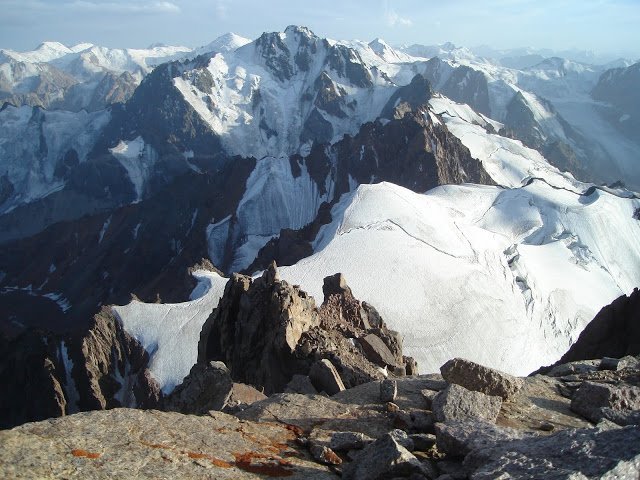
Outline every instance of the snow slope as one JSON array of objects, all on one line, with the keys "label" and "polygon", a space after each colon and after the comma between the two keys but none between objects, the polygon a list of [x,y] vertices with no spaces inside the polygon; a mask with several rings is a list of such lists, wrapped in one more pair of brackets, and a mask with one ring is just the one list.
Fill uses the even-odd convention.
[{"label": "snow slope", "polygon": [[449,358],[460,356],[516,374],[525,374],[560,357],[601,307],[640,283],[640,222],[632,218],[634,210],[640,206],[638,199],[624,199],[601,191],[585,196],[552,187],[542,181],[535,181],[528,186],[511,189],[471,185],[439,187],[422,196],[392,184],[361,185],[356,192],[344,196],[332,211],[334,221],[319,232],[314,255],[290,267],[280,267],[281,278],[303,287],[317,299],[322,299],[322,277],[342,271],[356,296],[376,306],[389,326],[403,333],[405,352],[417,359],[421,373],[434,372]]},{"label": "snow slope", "polygon": [[197,348],[202,326],[222,297],[227,280],[215,273],[199,270],[192,275],[200,282],[192,293],[190,301],[176,304],[152,304],[134,301],[127,305],[112,307],[115,314],[120,320],[127,332],[136,338],[150,355],[149,369],[165,394],[170,393],[176,385],[180,384],[197,360]]}]

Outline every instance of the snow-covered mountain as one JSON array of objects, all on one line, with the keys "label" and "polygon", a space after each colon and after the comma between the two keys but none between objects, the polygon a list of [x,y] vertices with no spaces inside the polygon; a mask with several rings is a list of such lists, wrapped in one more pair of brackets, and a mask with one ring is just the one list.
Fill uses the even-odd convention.
[{"label": "snow-covered mountain", "polygon": [[230,33],[220,37],[209,44],[195,49],[179,46],[153,45],[146,49],[124,49],[110,48],[84,43],[69,47],[57,42],[44,42],[34,51],[20,52],[9,50],[0,50],[0,103],[8,102],[17,106],[26,105],[77,111],[84,109],[94,111],[114,103],[127,101],[142,78],[156,66],[169,61],[178,60],[212,52],[234,50],[250,41],[237,35]]},{"label": "snow-covered mountain", "polygon": [[[445,359],[458,354],[511,372],[524,373],[558,359],[599,308],[640,283],[640,205],[636,191],[640,184],[639,141],[611,123],[610,113],[626,107],[618,99],[635,67],[619,71],[550,56],[516,69],[456,46],[396,49],[383,42],[339,41],[321,38],[306,28],[291,26],[281,32],[265,33],[252,42],[230,34],[196,51],[158,46],[142,51],[51,45],[29,54],[2,53],[5,65],[24,64],[36,72],[27,79],[59,74],[71,84],[59,93],[66,102],[72,88],[102,99],[103,107],[92,112],[7,104],[0,111],[0,289],[0,307],[10,311],[2,326],[12,332],[52,317],[66,325],[79,325],[105,303],[125,304],[134,292],[142,301],[115,310],[147,349],[159,372],[172,362],[176,343],[167,342],[166,332],[182,330],[174,324],[159,329],[155,322],[170,322],[173,314],[183,320],[189,343],[214,306],[223,281],[216,277],[214,289],[181,305],[194,285],[184,272],[205,256],[224,272],[257,272],[273,259],[283,266],[282,275],[318,297],[323,276],[343,271],[356,294],[379,309],[388,324],[404,334],[406,351],[417,358],[423,372],[434,370]],[[125,75],[135,88],[131,92],[108,80],[97,95],[92,82],[102,75]],[[171,386],[190,365],[185,360],[171,377],[158,373]],[[38,298],[38,318],[20,315]],[[168,304],[148,305],[161,298]]]}]

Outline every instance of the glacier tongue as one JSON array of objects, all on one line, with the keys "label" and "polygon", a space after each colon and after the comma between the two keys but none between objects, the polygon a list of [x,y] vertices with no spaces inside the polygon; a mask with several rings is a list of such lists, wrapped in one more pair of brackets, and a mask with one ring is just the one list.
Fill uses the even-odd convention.
[{"label": "glacier tongue", "polygon": [[309,173],[306,164],[298,164],[298,171],[294,175],[291,164],[295,159],[267,157],[259,161],[247,181],[245,193],[237,208],[234,218],[227,217],[207,229],[209,256],[216,265],[224,265],[223,255],[228,238],[233,242],[235,255],[227,271],[239,271],[249,267],[260,249],[271,239],[279,234],[282,229],[299,229],[314,220],[322,203],[333,198],[333,186],[330,181],[322,191]]},{"label": "glacier tongue", "polygon": [[624,199],[605,192],[597,192],[590,198],[537,181],[514,190],[472,185],[439,187],[421,195],[388,183],[360,186],[356,192],[345,195],[332,211],[334,221],[320,230],[317,253],[293,266],[280,268],[281,277],[304,288],[318,299],[322,298],[322,277],[339,271],[344,273],[355,295],[377,307],[390,327],[403,333],[405,351],[417,359],[421,372],[435,372],[450,357],[460,356],[516,374],[524,374],[557,360],[601,307],[640,284],[640,223],[632,217],[640,202],[635,199]]}]

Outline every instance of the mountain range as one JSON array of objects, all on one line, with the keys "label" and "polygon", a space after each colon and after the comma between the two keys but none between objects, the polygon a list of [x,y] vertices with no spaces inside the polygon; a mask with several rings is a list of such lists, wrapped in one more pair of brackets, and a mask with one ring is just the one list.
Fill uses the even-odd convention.
[{"label": "mountain range", "polygon": [[[146,349],[151,373],[167,395],[196,363],[199,332],[225,292],[226,277],[235,272],[258,274],[275,259],[282,278],[321,300],[322,278],[342,271],[357,297],[376,307],[389,327],[401,333],[405,351],[417,360],[420,371],[431,372],[455,355],[521,375],[558,360],[602,307],[640,285],[640,141],[639,64],[623,61],[603,66],[521,52],[502,52],[499,59],[450,44],[393,48],[380,39],[368,42],[322,39],[305,27],[292,26],[251,40],[228,34],[202,48],[155,46],[146,50],[116,50],[85,44],[72,47],[47,42],[32,52],[0,51],[0,324],[5,341],[16,342],[33,327],[60,335],[83,333],[103,307]],[[50,341],[70,379],[73,363],[68,337]],[[111,378],[122,390],[125,366]],[[217,268],[192,271],[205,258]]]}]

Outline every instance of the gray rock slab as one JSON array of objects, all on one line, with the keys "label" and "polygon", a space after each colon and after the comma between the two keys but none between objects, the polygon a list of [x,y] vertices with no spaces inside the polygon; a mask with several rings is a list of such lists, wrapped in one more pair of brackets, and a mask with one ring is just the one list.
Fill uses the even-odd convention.
[{"label": "gray rock slab", "polygon": [[444,390],[438,393],[433,399],[431,408],[436,422],[445,422],[453,420],[458,420],[471,417],[486,420],[491,422],[495,422],[499,414],[502,403],[501,397],[497,396],[490,396],[477,391],[472,391],[456,384],[451,384]]},{"label": "gray rock slab", "polygon": [[604,478],[635,479],[640,477],[640,427],[634,426],[608,430],[590,429],[567,430],[548,436],[513,441],[491,447],[489,446],[472,451],[464,460],[464,464],[471,472],[470,479],[481,480],[498,478],[521,479],[541,478],[548,479],[599,479]]},{"label": "gray rock slab", "polygon": [[219,479],[253,479],[271,474],[300,479],[330,479],[338,478],[325,467],[311,460],[308,454],[296,447],[295,434],[284,425],[243,422],[232,416],[219,412],[204,416],[186,415],[174,412],[126,409],[88,412],[20,426],[12,430],[0,431],[0,478],[13,479],[45,478],[50,479],[88,478],[102,480],[117,478],[187,479],[192,478]]}]

